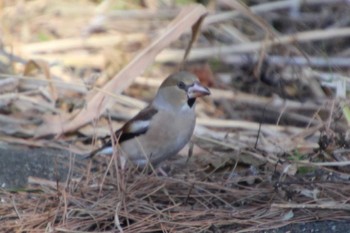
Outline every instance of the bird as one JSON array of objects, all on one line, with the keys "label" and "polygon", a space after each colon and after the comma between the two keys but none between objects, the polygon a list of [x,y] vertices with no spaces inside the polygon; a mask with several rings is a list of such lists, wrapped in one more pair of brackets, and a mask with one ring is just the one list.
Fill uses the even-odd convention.
[{"label": "bird", "polygon": [[117,145],[118,149],[126,161],[130,161],[139,168],[144,168],[150,164],[155,167],[164,161],[176,155],[191,139],[195,126],[196,120],[195,107],[197,98],[210,95],[210,90],[199,82],[198,77],[188,71],[180,71],[168,76],[161,84],[154,98],[147,107],[142,110],[135,116],[124,124],[121,128],[116,131],[114,136],[110,137],[109,141],[99,148],[90,153],[89,159],[98,154],[113,154],[113,145]]}]

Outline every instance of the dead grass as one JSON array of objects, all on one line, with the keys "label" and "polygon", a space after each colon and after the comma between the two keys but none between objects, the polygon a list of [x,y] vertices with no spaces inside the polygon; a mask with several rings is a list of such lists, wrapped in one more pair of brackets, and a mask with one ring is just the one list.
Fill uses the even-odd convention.
[{"label": "dead grass", "polygon": [[[25,190],[13,192],[1,190],[2,202],[0,212],[2,223],[1,230],[18,232],[29,231],[92,232],[113,232],[115,228],[123,232],[208,232],[233,229],[237,232],[245,232],[272,228],[296,222],[304,222],[316,219],[338,220],[342,219],[349,220],[348,211],[350,206],[346,204],[349,191],[349,182],[309,182],[300,178],[293,181],[285,181],[272,177],[273,173],[269,172],[250,175],[250,180],[238,173],[234,175],[228,171],[222,171],[211,174],[191,162],[185,166],[181,165],[181,173],[174,169],[167,177],[148,174],[133,170],[122,171],[116,168],[116,161],[112,160],[112,165],[106,177],[104,167],[100,165],[101,170],[86,173],[80,180],[72,179],[66,184],[52,182],[50,183],[35,179],[30,179],[31,185]],[[102,164],[111,162],[100,160]],[[299,204],[293,204],[296,200]]]}]

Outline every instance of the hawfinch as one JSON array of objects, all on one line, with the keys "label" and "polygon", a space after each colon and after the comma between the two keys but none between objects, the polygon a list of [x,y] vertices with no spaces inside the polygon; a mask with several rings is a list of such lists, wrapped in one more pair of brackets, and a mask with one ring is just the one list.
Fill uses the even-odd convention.
[{"label": "hawfinch", "polygon": [[100,148],[92,152],[89,157],[99,154],[113,154],[112,140],[118,140],[113,144],[117,145],[118,151],[125,158],[137,166],[143,168],[149,163],[156,166],[163,161],[177,154],[189,141],[193,133],[196,121],[195,108],[195,98],[211,94],[208,88],[200,84],[196,76],[184,71],[182,71],[171,75],[163,81],[155,97],[151,103],[134,117],[123,125],[120,129],[115,132],[115,137],[111,137],[112,139]]}]

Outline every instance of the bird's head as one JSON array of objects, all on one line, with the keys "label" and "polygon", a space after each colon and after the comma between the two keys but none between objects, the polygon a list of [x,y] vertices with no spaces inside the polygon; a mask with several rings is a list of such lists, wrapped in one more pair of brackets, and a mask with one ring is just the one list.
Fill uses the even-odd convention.
[{"label": "bird's head", "polygon": [[195,75],[185,71],[181,71],[171,75],[164,80],[160,87],[154,100],[154,103],[159,105],[162,107],[170,107],[175,109],[180,108],[187,105],[190,108],[192,108],[195,102],[196,98],[201,97],[206,95],[210,95],[209,89],[201,84],[198,79]]}]

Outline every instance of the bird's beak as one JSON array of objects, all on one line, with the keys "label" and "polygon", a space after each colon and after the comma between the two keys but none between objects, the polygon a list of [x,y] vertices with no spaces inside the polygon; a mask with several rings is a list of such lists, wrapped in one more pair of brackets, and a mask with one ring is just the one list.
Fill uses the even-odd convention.
[{"label": "bird's beak", "polygon": [[187,90],[187,94],[189,99],[200,97],[207,95],[210,95],[210,92],[208,88],[202,85],[198,82],[194,82],[191,86],[189,86]]}]

